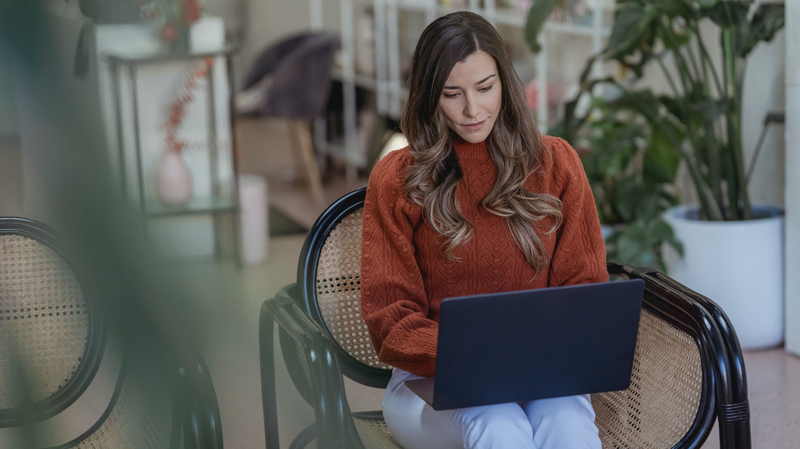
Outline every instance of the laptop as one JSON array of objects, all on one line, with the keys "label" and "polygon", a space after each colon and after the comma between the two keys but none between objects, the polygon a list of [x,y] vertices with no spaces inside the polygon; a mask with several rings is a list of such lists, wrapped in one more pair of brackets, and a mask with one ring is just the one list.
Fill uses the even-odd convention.
[{"label": "laptop", "polygon": [[450,298],[445,299],[441,306],[435,378],[406,380],[404,384],[436,410],[442,410],[620,390],[629,388],[645,283],[640,279]]}]

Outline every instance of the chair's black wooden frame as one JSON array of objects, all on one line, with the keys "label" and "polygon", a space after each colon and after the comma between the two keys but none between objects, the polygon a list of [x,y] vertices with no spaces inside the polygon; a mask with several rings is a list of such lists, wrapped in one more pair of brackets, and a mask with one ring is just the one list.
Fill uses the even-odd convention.
[{"label": "chair's black wooden frame", "polygon": [[[279,449],[278,418],[274,370],[274,322],[278,323],[281,348],[291,379],[302,396],[315,410],[316,422],[299,434],[292,443],[291,448],[302,448],[316,437],[318,448],[364,448],[352,419],[381,419],[381,412],[351,413],[345,394],[343,375],[367,386],[385,388],[392,371],[368,366],[358,361],[340,347],[326,327],[317,303],[315,290],[317,263],[328,235],[344,217],[363,206],[366,189],[360,189],[346,195],[330,206],[315,223],[304,244],[299,262],[297,282],[284,287],[264,303],[261,310],[259,332],[263,407],[267,449]],[[746,380],[743,356],[734,330],[724,312],[712,301],[690,290],[657,270],[636,268],[622,264],[608,263],[609,275],[627,278],[642,278],[646,283],[643,308],[693,337],[700,350],[704,384],[694,424],[673,449],[694,449],[702,446],[719,417],[720,448],[750,449],[751,445]],[[290,341],[300,346],[309,370],[310,385],[305,382],[300,363]]]},{"label": "chair's black wooden frame", "polygon": [[[15,427],[45,420],[65,410],[81,396],[92,382],[99,368],[104,352],[108,329],[102,313],[90,296],[93,289],[88,278],[81,275],[86,264],[80,261],[79,252],[69,248],[53,229],[42,223],[30,219],[15,217],[0,217],[0,235],[19,235],[41,242],[54,251],[70,268],[78,280],[86,298],[89,321],[89,335],[86,349],[79,367],[71,379],[58,391],[46,399],[26,407],[0,410],[0,427]],[[182,350],[180,355],[161,346],[163,353],[161,359],[166,365],[166,373],[173,388],[173,426],[170,445],[170,449],[181,447],[201,449],[221,449],[223,445],[219,407],[211,379],[203,359],[196,353]],[[75,439],[51,449],[68,449],[76,446],[90,437],[104,424],[113,410],[123,386],[128,366],[128,351],[125,352],[113,395],[106,409],[97,422]],[[153,337],[152,330],[147,336]]]}]

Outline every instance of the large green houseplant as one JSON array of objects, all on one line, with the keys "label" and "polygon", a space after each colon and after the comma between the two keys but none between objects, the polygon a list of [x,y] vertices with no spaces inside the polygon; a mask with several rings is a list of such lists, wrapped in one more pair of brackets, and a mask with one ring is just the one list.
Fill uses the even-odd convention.
[{"label": "large green houseplant", "polygon": [[[609,40],[600,57],[615,61],[640,78],[646,66],[658,66],[669,84],[669,93],[658,95],[651,90],[625,85],[614,79],[591,80],[588,76],[592,59],[581,77],[581,93],[589,91],[598,84],[610,84],[619,89],[621,95],[617,102],[624,103],[647,119],[681,154],[694,184],[703,218],[709,220],[746,220],[754,217],[747,189],[741,134],[741,105],[743,81],[747,56],[759,42],[770,40],[784,26],[784,9],[782,4],[759,4],[752,8],[754,2],[725,0],[618,0],[614,23]],[[539,48],[537,41],[544,22],[559,0],[537,0],[529,11],[526,37],[534,52]],[[719,30],[721,60],[714,60],[707,48],[708,43],[700,37],[701,23],[711,21]],[[587,117],[574,116],[578,97],[566,105],[564,133],[566,138],[575,133]]]},{"label": "large green houseplant", "polygon": [[[566,105],[562,135],[569,140],[574,139],[592,119],[578,108],[580,98],[588,96],[600,86],[613,90],[613,107],[624,109],[647,122],[650,136],[657,136],[680,154],[695,188],[698,205],[685,205],[665,211],[664,217],[673,227],[677,239],[683,242],[683,259],[665,249],[670,275],[691,288],[712,298],[721,305],[733,322],[743,348],[751,349],[775,346],[783,340],[783,219],[781,209],[762,207],[754,208],[749,198],[741,131],[743,87],[747,57],[758,43],[771,40],[784,25],[784,5],[757,2],[725,0],[618,0],[612,32],[602,53],[589,61],[580,78],[580,94]],[[538,0],[530,11],[526,37],[534,50],[544,21],[556,0]],[[598,58],[616,61],[633,76],[626,79],[589,79],[590,69]],[[664,93],[640,87],[638,81],[649,66],[662,73],[667,85]]]}]

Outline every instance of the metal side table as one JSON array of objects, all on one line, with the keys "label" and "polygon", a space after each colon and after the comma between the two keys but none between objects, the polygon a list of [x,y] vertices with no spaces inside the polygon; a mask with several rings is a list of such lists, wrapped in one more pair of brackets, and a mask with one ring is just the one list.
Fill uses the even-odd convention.
[{"label": "metal side table", "polygon": [[[233,214],[233,234],[234,254],[237,265],[241,264],[239,253],[239,224],[238,159],[236,151],[235,117],[233,95],[232,56],[239,48],[232,46],[225,46],[215,49],[182,53],[119,53],[111,52],[103,54],[104,59],[110,64],[122,189],[123,193],[128,199],[128,190],[122,110],[121,111],[120,77],[121,69],[127,69],[132,97],[133,135],[140,209],[145,232],[147,236],[147,218],[154,217],[205,214],[211,214],[213,218],[214,240],[214,253],[216,258],[221,255],[221,214]],[[219,147],[217,137],[217,116],[215,107],[214,70],[207,70],[206,76],[207,86],[207,111],[208,149],[211,189],[211,195],[206,197],[193,197],[186,205],[172,206],[148,199],[145,193],[145,185],[141,144],[140,139],[139,108],[137,85],[137,68],[142,65],[179,61],[183,60],[187,61],[220,56],[225,57],[229,90],[228,100],[230,113],[231,145],[230,156],[233,176],[230,195],[224,195],[221,190],[221,182],[218,164],[219,158]]]}]

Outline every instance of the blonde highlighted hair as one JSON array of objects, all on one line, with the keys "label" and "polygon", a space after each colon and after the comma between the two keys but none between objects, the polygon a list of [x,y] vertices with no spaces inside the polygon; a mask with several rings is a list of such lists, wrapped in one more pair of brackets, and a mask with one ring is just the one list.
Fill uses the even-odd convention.
[{"label": "blonde highlighted hair", "polygon": [[[455,259],[453,251],[471,239],[475,232],[473,225],[464,218],[455,195],[457,185],[462,176],[454,150],[450,131],[438,106],[442,90],[455,64],[477,51],[484,51],[495,59],[502,90],[501,109],[486,144],[497,171],[496,183],[481,204],[486,210],[505,219],[516,243],[538,276],[549,262],[545,247],[534,228],[543,228],[546,235],[554,233],[562,223],[561,201],[554,196],[530,191],[524,185],[531,173],[545,169],[541,163],[541,152],[546,151],[527,104],[523,85],[516,74],[499,35],[492,25],[480,16],[469,12],[456,12],[437,19],[424,30],[414,52],[408,86],[409,95],[402,113],[400,127],[410,144],[415,162],[408,167],[405,177],[405,197],[423,208],[425,220],[438,233],[446,238],[443,249],[448,258]],[[553,219],[548,227],[541,223],[548,217]]]}]

